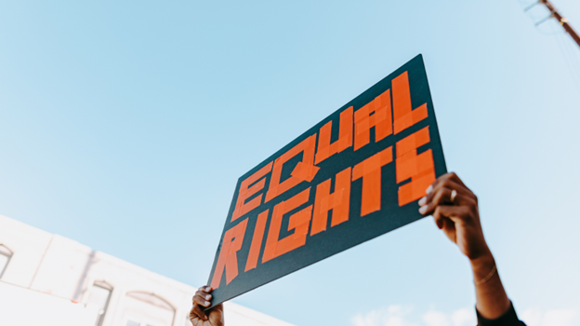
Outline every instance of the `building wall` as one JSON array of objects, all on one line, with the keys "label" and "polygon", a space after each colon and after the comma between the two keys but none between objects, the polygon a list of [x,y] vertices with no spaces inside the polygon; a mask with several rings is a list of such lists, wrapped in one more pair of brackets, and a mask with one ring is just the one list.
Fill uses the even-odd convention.
[{"label": "building wall", "polygon": [[32,325],[65,326],[94,325],[98,314],[97,309],[79,303],[75,304],[70,300],[35,291],[8,283],[0,282],[0,324],[7,326],[27,326]]},{"label": "building wall", "polygon": [[[30,325],[37,324],[31,319],[22,319],[17,322],[14,316],[23,316],[30,308],[30,304],[26,305],[23,300],[42,302],[44,306],[56,307],[53,314],[45,314],[51,321],[44,320],[44,325],[66,325],[74,319],[74,325],[95,326],[99,308],[91,304],[105,289],[92,287],[96,284],[112,288],[101,326],[129,326],[136,325],[147,326],[190,326],[187,316],[191,307],[191,299],[197,288],[187,285],[157,274],[101,252],[95,251],[90,248],[70,239],[43,231],[4,216],[0,216],[0,243],[13,253],[0,279],[0,325]],[[280,326],[292,326],[292,325],[234,303],[226,303],[224,307],[227,326],[263,325]],[[8,313],[4,314],[2,310],[11,312],[12,319],[7,324]],[[11,300],[15,296],[19,297],[15,300]]]}]

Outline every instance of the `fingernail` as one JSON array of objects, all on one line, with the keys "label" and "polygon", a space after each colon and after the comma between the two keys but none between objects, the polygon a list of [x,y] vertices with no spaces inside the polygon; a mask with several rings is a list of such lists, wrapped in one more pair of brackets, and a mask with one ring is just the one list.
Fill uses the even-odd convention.
[{"label": "fingernail", "polygon": [[206,301],[205,300],[204,306],[209,306],[210,304],[210,302]]},{"label": "fingernail", "polygon": [[420,214],[424,214],[427,210],[427,206],[424,206],[420,207],[418,211],[419,211]]},{"label": "fingernail", "polygon": [[426,190],[426,192],[428,195],[431,191],[432,193],[433,188],[431,184]]},{"label": "fingernail", "polygon": [[418,202],[418,203],[420,206],[424,206],[426,203],[427,199],[426,195],[425,197],[422,197]]},{"label": "fingernail", "polygon": [[206,295],[205,298],[206,300],[210,300],[211,296],[212,295]]}]

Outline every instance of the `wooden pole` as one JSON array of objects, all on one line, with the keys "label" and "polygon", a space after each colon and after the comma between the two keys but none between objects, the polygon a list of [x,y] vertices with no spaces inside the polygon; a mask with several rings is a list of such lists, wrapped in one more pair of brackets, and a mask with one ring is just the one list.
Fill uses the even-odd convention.
[{"label": "wooden pole", "polygon": [[580,48],[580,37],[573,28],[569,24],[567,19],[561,16],[561,15],[555,8],[549,0],[539,0],[540,3],[544,4],[551,13],[553,17],[555,17],[560,23],[566,31],[574,40],[578,45]]}]

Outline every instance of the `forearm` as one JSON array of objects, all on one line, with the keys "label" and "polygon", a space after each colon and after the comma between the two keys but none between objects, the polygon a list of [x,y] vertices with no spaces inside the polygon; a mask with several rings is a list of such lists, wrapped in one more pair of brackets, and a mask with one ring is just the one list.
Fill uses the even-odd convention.
[{"label": "forearm", "polygon": [[468,188],[455,173],[448,173],[441,176],[425,190],[428,195],[419,200],[419,213],[426,216],[432,215],[438,228],[442,230],[449,239],[456,244],[463,254],[469,258],[472,269],[476,295],[476,306],[478,313],[478,320],[480,325],[515,325],[520,324],[505,291],[496,268],[495,261],[486,243],[483,233],[479,216],[479,208],[477,196]]},{"label": "forearm", "polygon": [[471,260],[471,264],[475,286],[476,298],[476,308],[483,317],[490,319],[495,319],[507,312],[510,307],[511,303],[505,291],[498,273],[493,256],[489,250],[486,254]]}]

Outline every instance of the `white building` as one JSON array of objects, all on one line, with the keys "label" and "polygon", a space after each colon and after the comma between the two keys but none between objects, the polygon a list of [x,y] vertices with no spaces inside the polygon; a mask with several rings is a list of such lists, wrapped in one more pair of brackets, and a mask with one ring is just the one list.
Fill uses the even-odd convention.
[{"label": "white building", "polygon": [[[12,219],[0,215],[0,326],[53,325],[62,326],[191,326],[188,317],[191,306],[191,300],[196,288],[162,276],[119,259],[97,251],[65,237],[48,233]],[[226,326],[293,326],[288,323],[227,301],[224,306]]]}]

